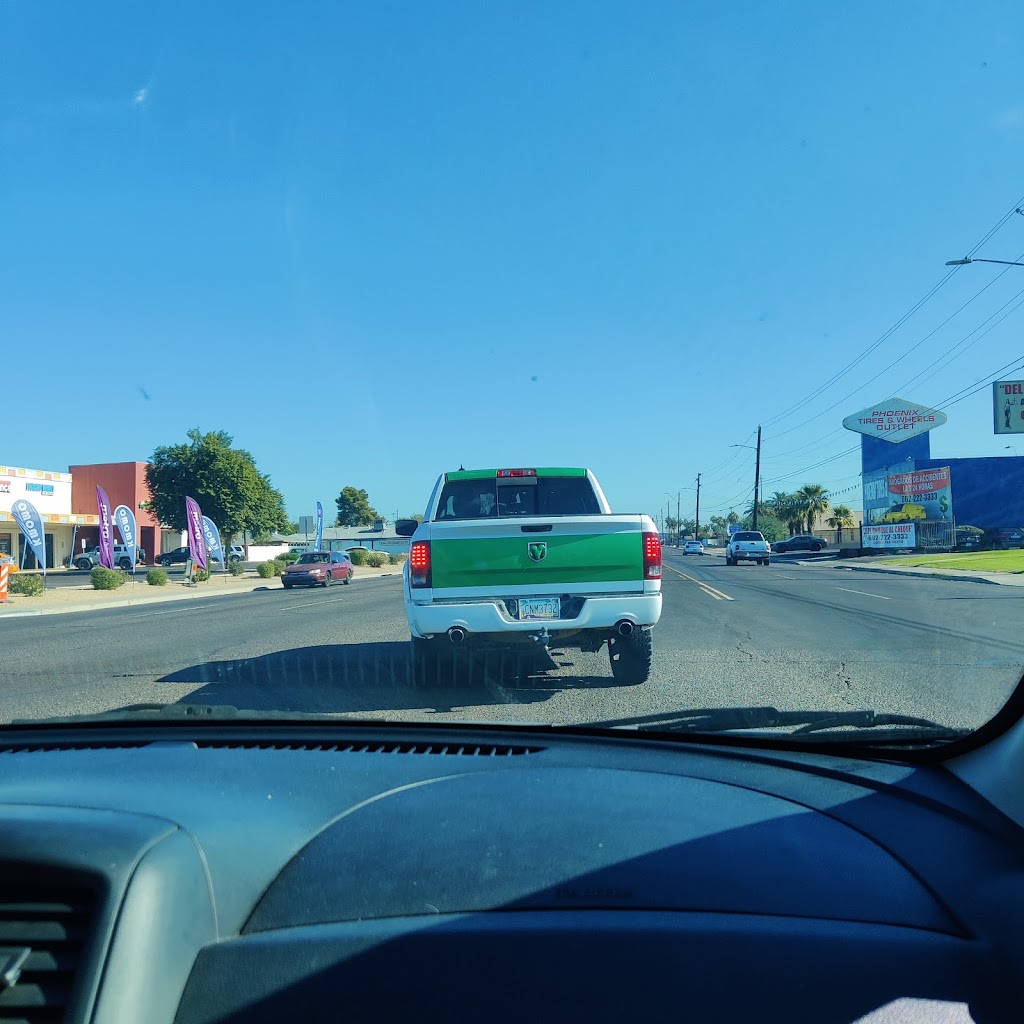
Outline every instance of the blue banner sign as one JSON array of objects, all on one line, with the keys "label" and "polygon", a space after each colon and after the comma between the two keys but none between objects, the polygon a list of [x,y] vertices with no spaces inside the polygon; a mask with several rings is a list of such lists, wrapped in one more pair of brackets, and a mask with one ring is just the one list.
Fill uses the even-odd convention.
[{"label": "blue banner sign", "polygon": [[128,548],[133,570],[135,569],[137,558],[137,529],[135,516],[131,509],[124,505],[120,505],[114,510],[113,518],[122,538],[124,545]]},{"label": "blue banner sign", "polygon": [[209,555],[221,563],[221,567],[225,568],[225,556],[221,540],[218,529],[212,520],[208,516],[202,516],[204,541]]},{"label": "blue banner sign", "polygon": [[19,499],[11,504],[11,514],[32,549],[38,563],[45,572],[46,567],[44,529],[42,520],[38,512],[32,504],[24,499]]}]

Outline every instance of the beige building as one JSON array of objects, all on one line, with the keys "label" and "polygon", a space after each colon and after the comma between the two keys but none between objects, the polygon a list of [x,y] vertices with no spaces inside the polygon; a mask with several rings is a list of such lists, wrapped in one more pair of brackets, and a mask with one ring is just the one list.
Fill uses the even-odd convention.
[{"label": "beige building", "polygon": [[98,514],[76,514],[72,512],[72,475],[68,473],[0,465],[0,553],[12,556],[27,568],[37,568],[36,558],[11,514],[12,503],[20,499],[26,499],[36,508],[43,522],[47,567],[59,566],[70,556],[76,535],[84,526],[95,532],[99,522]]}]

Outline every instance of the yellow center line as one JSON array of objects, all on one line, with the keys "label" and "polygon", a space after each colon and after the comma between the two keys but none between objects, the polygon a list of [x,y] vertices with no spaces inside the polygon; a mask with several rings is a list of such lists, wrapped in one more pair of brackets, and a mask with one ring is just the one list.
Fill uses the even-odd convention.
[{"label": "yellow center line", "polygon": [[723,600],[732,601],[734,598],[687,574],[669,565],[662,566],[677,574],[683,579],[696,584],[707,594],[717,600]]}]

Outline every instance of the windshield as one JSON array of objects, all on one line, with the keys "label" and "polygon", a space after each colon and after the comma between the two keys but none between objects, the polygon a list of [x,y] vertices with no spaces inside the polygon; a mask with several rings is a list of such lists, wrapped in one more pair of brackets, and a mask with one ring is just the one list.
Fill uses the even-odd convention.
[{"label": "windshield", "polygon": [[1019,78],[1024,5],[667,4],[349,3],[124,5],[0,4],[1,332],[8,357],[0,463],[1,726],[150,705],[405,722],[468,722],[674,729],[675,734],[785,732],[800,743],[900,735],[932,741],[979,729],[1004,707],[1024,674],[1024,107]]}]

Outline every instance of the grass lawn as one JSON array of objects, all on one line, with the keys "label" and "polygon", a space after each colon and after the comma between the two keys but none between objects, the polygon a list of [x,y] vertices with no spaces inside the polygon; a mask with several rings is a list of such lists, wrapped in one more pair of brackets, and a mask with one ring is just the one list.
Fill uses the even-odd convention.
[{"label": "grass lawn", "polygon": [[886,564],[896,564],[915,567],[946,568],[985,571],[998,571],[1016,573],[1024,573],[1024,548],[1011,550],[896,557],[886,560]]}]

